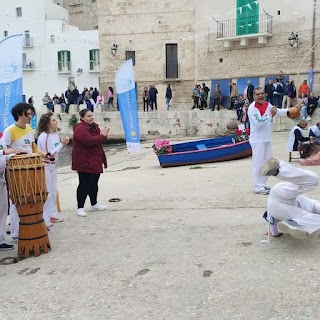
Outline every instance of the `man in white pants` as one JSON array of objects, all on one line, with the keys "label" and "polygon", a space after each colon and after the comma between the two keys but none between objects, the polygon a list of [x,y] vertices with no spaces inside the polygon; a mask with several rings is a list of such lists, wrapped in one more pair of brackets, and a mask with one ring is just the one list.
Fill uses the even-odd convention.
[{"label": "man in white pants", "polygon": [[268,194],[270,190],[266,185],[267,181],[267,177],[260,175],[260,167],[272,156],[271,141],[271,124],[272,118],[276,115],[283,116],[287,116],[287,110],[277,108],[265,101],[265,94],[263,88],[257,88],[254,92],[254,102],[250,104],[248,111],[248,115],[250,123],[250,135],[249,140],[252,150],[253,172],[254,192],[258,194]]},{"label": "man in white pants", "polygon": [[316,173],[311,171],[295,167],[277,159],[272,158],[265,163],[260,172],[262,176],[274,176],[286,182],[281,182],[272,187],[268,198],[267,209],[267,220],[271,222],[270,227],[272,236],[277,236],[279,231],[292,236],[298,239],[305,239],[315,232],[320,229],[320,202],[312,199],[303,194],[314,189],[319,185],[319,179]]}]

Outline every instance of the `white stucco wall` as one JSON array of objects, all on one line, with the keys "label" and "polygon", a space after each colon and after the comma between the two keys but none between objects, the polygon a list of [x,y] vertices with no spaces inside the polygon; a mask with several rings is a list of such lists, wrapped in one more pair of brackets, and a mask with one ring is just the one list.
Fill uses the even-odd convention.
[{"label": "white stucco wall", "polygon": [[[40,104],[45,92],[48,91],[51,97],[55,94],[59,95],[67,89],[69,77],[74,77],[76,84],[80,91],[85,87],[99,87],[99,73],[93,73],[89,72],[89,50],[94,49],[99,49],[98,31],[81,31],[77,28],[72,26],[66,25],[67,10],[60,6],[53,3],[52,0],[28,0],[28,4],[22,0],[12,0],[3,8],[4,14],[4,18],[0,20],[0,39],[3,39],[3,31],[7,30],[10,35],[18,33],[23,33],[28,29],[33,42],[33,47],[23,48],[23,52],[27,54],[27,60],[31,60],[34,65],[34,70],[23,71],[23,81],[24,93],[27,99],[33,95],[36,107]],[[58,63],[57,52],[61,50],[69,50],[71,53],[71,72],[67,74],[58,73]],[[23,15],[20,19],[16,17],[16,7],[22,7]],[[83,73],[78,77],[77,73],[78,68],[82,69]],[[51,35],[54,35],[55,40],[51,43]],[[50,14],[46,13],[46,8],[50,10]],[[47,14],[52,19],[45,19]],[[64,23],[64,32],[62,27]]]}]

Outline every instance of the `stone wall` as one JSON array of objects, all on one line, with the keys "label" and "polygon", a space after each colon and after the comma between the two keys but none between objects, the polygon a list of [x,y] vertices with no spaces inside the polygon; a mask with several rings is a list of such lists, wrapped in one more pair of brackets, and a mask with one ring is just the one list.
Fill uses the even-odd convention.
[{"label": "stone wall", "polygon": [[[235,111],[226,110],[214,111],[214,112],[207,110],[202,111],[198,110],[182,111],[168,111],[146,112],[139,110],[139,118],[141,135],[143,139],[153,139],[160,136],[167,137],[185,137],[189,139],[200,137],[211,137],[226,134],[226,124],[231,121],[236,119]],[[110,129],[110,138],[124,138],[124,133],[121,119],[120,112],[116,111],[112,111],[104,112],[98,111],[94,113],[95,120],[101,127],[108,126]],[[63,135],[67,135],[72,137],[72,130],[68,124],[70,118],[74,115],[79,119],[78,109],[80,108],[72,104],[69,114],[62,113],[58,106],[55,106],[55,114],[58,121],[59,132]],[[298,120],[291,120],[288,118],[275,117],[272,127],[272,131],[284,131],[286,135],[291,130],[293,126],[297,124]],[[320,109],[317,109],[312,117],[313,119],[309,125],[313,125],[320,121]],[[41,114],[47,112],[46,106],[42,106],[40,110],[36,110],[40,119]],[[81,110],[85,106],[80,106]]]}]

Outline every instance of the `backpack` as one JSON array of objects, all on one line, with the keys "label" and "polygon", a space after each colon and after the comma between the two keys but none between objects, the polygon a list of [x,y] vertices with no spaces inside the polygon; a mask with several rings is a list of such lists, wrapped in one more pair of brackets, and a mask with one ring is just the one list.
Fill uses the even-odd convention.
[{"label": "backpack", "polygon": [[276,90],[274,90],[278,93],[282,94],[284,91],[283,87],[281,83],[279,83],[278,85],[277,83]]}]

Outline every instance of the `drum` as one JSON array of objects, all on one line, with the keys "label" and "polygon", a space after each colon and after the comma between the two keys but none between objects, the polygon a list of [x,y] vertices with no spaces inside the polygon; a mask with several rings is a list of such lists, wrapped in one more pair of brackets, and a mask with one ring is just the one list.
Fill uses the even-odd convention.
[{"label": "drum", "polygon": [[45,202],[47,196],[45,182],[45,177],[43,161],[43,157],[38,154],[26,154],[22,155],[16,155],[11,157],[7,164],[7,176],[9,196],[13,203],[17,205],[30,203]]},{"label": "drum", "polygon": [[20,257],[27,258],[32,254],[38,256],[43,252],[47,254],[50,249],[50,244],[46,228],[43,217],[43,206],[47,196],[45,181],[44,165],[42,156],[38,154],[13,155],[8,162],[6,168],[9,197],[16,206],[19,217],[19,231],[18,254]]},{"label": "drum", "polygon": [[38,203],[23,204],[17,206],[17,210],[19,214],[19,232],[18,253],[19,257],[28,258],[32,253],[34,256],[38,256],[42,253],[47,253],[51,249],[49,240],[46,228],[43,217],[43,203],[37,202]]}]

